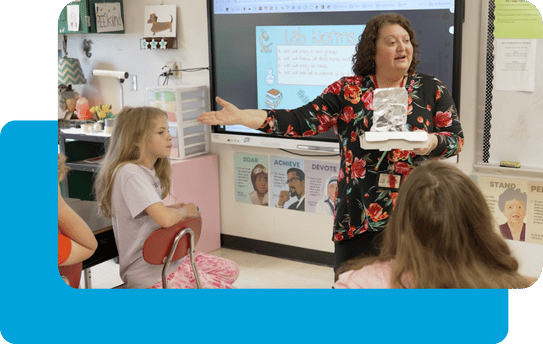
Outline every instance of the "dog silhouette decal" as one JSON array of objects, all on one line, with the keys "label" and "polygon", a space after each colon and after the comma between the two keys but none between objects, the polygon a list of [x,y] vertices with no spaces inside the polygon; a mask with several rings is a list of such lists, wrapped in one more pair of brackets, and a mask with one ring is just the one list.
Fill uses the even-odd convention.
[{"label": "dog silhouette decal", "polygon": [[154,12],[153,14],[151,14],[149,19],[146,23],[152,24],[151,31],[153,32],[153,36],[158,32],[169,30],[171,33],[172,31],[173,16],[171,15],[170,14],[171,20],[170,22],[158,22],[157,20],[158,18]]}]

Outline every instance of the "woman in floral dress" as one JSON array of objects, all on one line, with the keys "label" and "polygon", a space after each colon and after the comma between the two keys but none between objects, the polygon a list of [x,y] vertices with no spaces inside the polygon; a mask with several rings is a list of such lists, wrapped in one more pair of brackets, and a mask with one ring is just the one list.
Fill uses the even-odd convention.
[{"label": "woman in floral dress", "polygon": [[[203,123],[214,125],[227,125],[240,124],[263,131],[269,134],[294,137],[315,135],[334,128],[339,142],[341,158],[333,233],[335,245],[334,271],[346,260],[361,255],[377,255],[379,251],[379,234],[385,228],[397,195],[396,188],[383,188],[376,185],[380,173],[395,173],[406,178],[413,168],[425,160],[446,158],[459,154],[463,145],[463,134],[454,102],[446,87],[435,77],[416,72],[418,48],[414,32],[408,20],[397,14],[382,14],[370,20],[360,38],[353,60],[354,76],[344,77],[327,87],[319,97],[302,107],[291,110],[240,110],[234,105],[218,97],[216,102],[223,107],[220,111],[213,111],[201,114],[199,120]],[[411,151],[394,150],[388,151],[361,149],[359,136],[371,128],[373,123],[373,95],[376,88],[404,87],[408,93],[407,127],[409,131],[423,130],[430,133],[428,147]]]}]

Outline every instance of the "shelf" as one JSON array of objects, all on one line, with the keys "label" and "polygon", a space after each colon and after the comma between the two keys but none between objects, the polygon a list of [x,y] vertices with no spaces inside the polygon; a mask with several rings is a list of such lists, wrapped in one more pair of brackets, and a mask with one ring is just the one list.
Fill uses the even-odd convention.
[{"label": "shelf", "polygon": [[80,140],[85,141],[106,143],[111,135],[103,133],[83,133],[81,129],[62,129],[59,131],[59,135],[66,139]]},{"label": "shelf", "polygon": [[93,184],[95,175],[99,170],[101,166],[99,158],[105,156],[109,142],[110,135],[103,132],[95,133],[85,133],[80,129],[59,129],[59,143],[60,151],[65,154],[67,159],[66,164],[70,170],[66,179],[66,193],[68,197],[84,200],[93,200]]},{"label": "shelf", "polygon": [[85,163],[81,161],[77,162],[67,163],[66,164],[70,169],[71,170],[83,171],[90,172],[98,172],[98,170],[100,166],[97,164],[93,164]]}]

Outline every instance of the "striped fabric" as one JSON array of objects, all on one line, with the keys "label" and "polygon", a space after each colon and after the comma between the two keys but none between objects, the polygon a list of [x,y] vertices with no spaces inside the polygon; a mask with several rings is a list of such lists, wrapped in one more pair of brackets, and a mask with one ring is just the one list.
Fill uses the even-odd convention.
[{"label": "striped fabric", "polygon": [[78,59],[68,58],[62,58],[58,60],[58,83],[67,85],[84,84],[86,83],[86,80],[79,62]]}]

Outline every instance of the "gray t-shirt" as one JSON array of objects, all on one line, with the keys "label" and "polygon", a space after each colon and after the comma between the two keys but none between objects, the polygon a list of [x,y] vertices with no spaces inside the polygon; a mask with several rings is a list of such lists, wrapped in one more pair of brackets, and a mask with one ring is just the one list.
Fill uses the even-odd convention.
[{"label": "gray t-shirt", "polygon": [[[161,280],[162,265],[151,265],[144,261],[142,254],[142,248],[147,237],[160,226],[144,211],[147,207],[158,202],[162,202],[160,182],[156,176],[155,171],[140,165],[129,163],[119,168],[115,177],[112,194],[112,225],[119,254],[120,276],[124,282],[126,288],[149,288]],[[182,261],[171,264],[169,273],[174,272]]]}]

